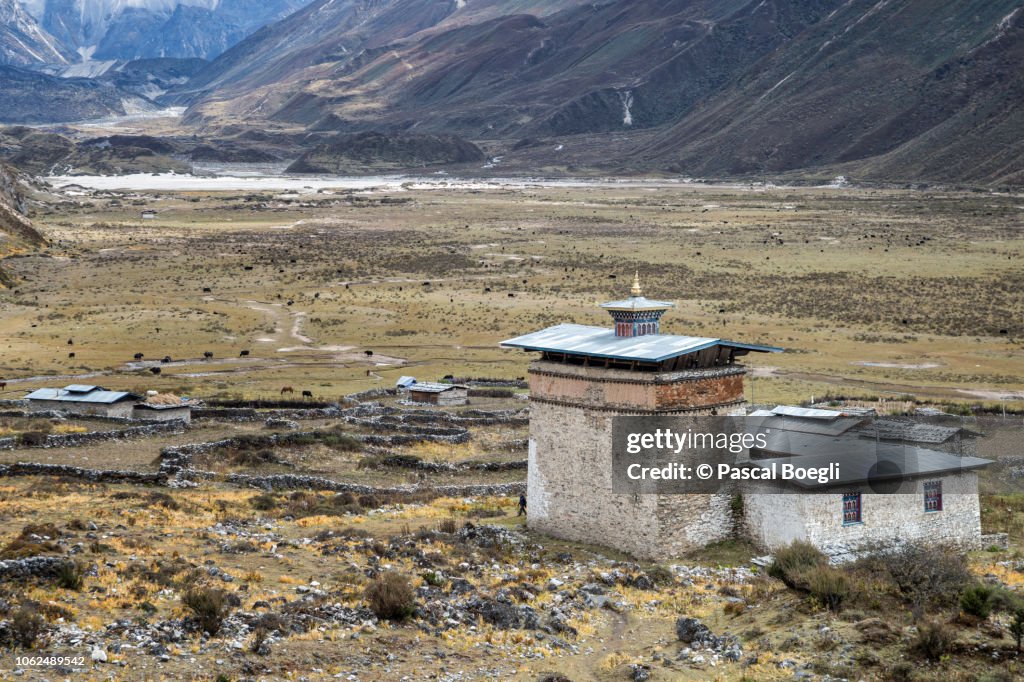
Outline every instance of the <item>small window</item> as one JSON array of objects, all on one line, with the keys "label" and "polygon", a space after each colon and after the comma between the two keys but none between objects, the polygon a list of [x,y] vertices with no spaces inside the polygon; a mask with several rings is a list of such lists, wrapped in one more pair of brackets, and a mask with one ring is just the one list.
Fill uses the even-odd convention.
[{"label": "small window", "polygon": [[924,512],[935,512],[942,511],[942,481],[930,481],[924,483]]},{"label": "small window", "polygon": [[862,523],[862,516],[861,493],[843,494],[843,525]]}]

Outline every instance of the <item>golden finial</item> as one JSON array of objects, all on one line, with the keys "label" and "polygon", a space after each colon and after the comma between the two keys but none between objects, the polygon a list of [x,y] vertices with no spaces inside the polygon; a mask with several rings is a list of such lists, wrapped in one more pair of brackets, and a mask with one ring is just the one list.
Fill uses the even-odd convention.
[{"label": "golden finial", "polygon": [[635,297],[639,297],[643,295],[643,292],[640,283],[638,269],[634,276],[631,291],[631,296]]}]

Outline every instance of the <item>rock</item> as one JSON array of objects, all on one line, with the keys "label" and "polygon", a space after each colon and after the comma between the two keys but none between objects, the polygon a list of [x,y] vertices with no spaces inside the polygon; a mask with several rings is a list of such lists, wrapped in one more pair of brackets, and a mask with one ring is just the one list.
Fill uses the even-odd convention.
[{"label": "rock", "polygon": [[550,591],[556,591],[565,585],[563,581],[556,578],[551,578],[547,584],[547,589]]},{"label": "rock", "polygon": [[676,633],[679,640],[686,643],[698,642],[702,642],[712,635],[711,630],[698,619],[689,617],[682,617],[676,620]]},{"label": "rock", "polygon": [[641,664],[630,664],[631,674],[631,679],[635,682],[645,682],[650,679],[650,670],[649,666]]},{"label": "rock", "polygon": [[106,651],[103,649],[98,647],[93,649],[91,653],[91,660],[95,662],[105,663],[108,659]]}]

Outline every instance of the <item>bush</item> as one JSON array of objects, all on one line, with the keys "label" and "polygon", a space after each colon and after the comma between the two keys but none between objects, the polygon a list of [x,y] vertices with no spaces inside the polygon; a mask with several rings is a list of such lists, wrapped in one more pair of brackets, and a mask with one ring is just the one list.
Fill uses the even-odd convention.
[{"label": "bush", "polygon": [[188,590],[182,597],[182,603],[195,617],[201,630],[213,635],[219,631],[224,620],[229,613],[231,609],[227,593],[218,589],[200,587]]},{"label": "bush", "polygon": [[20,647],[26,649],[31,648],[43,632],[45,627],[44,619],[33,606],[23,605],[13,613],[9,624],[5,631],[0,630],[3,640],[0,644],[10,647]]},{"label": "bush", "polygon": [[278,497],[269,493],[262,493],[250,498],[249,502],[252,507],[259,511],[272,511],[278,506]]},{"label": "bush", "polygon": [[457,523],[454,517],[448,517],[439,521],[438,526],[438,531],[442,533],[453,534],[457,532]]},{"label": "bush", "polygon": [[1024,609],[1018,609],[1015,613],[1010,625],[1009,630],[1015,641],[1017,651],[1019,654],[1021,650],[1022,640],[1024,637]]},{"label": "bush", "polygon": [[937,621],[927,621],[919,626],[917,635],[912,646],[915,651],[931,661],[938,661],[945,655],[951,652],[955,640],[953,634],[945,624]]},{"label": "bush", "polygon": [[31,431],[20,434],[18,441],[20,445],[28,447],[39,447],[45,444],[47,438],[47,434],[40,431]]},{"label": "bush", "polygon": [[40,555],[46,553],[54,553],[62,551],[60,546],[53,541],[61,536],[61,532],[52,524],[29,524],[24,527],[18,536],[13,539],[0,550],[0,559],[21,559]]},{"label": "bush", "polygon": [[68,561],[61,564],[57,569],[56,582],[60,588],[77,591],[82,588],[84,581],[84,569],[82,565],[73,561]]},{"label": "bush", "polygon": [[414,593],[411,583],[407,577],[397,572],[389,571],[376,578],[366,589],[365,597],[372,611],[381,619],[399,621],[403,620],[411,616],[415,611],[416,606]]},{"label": "bush", "polygon": [[911,605],[917,616],[928,606],[946,606],[956,603],[957,598],[974,579],[968,568],[965,555],[955,547],[914,543],[905,545],[880,557],[892,581]]},{"label": "bush", "polygon": [[827,558],[815,547],[809,543],[801,541],[793,541],[791,544],[776,551],[771,565],[768,569],[768,574],[783,581],[791,588],[802,588],[800,578],[801,576],[805,577],[810,569],[818,568],[827,566]]},{"label": "bush", "polygon": [[992,610],[993,602],[994,590],[990,587],[982,585],[974,585],[967,588],[961,596],[960,601],[960,608],[966,614],[983,620],[988,618]]},{"label": "bush", "polygon": [[846,601],[851,591],[847,577],[843,572],[838,569],[827,566],[808,569],[797,578],[803,586],[814,598],[831,611],[838,613],[844,601]]}]

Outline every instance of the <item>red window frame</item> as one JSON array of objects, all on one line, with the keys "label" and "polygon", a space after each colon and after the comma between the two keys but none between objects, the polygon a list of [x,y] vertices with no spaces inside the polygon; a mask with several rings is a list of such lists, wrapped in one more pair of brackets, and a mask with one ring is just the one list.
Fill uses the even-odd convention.
[{"label": "red window frame", "polygon": [[943,511],[942,480],[938,481],[928,481],[924,483],[924,511],[927,513]]},{"label": "red window frame", "polygon": [[852,525],[862,523],[862,496],[860,492],[844,494],[842,498],[842,515],[843,525]]}]

